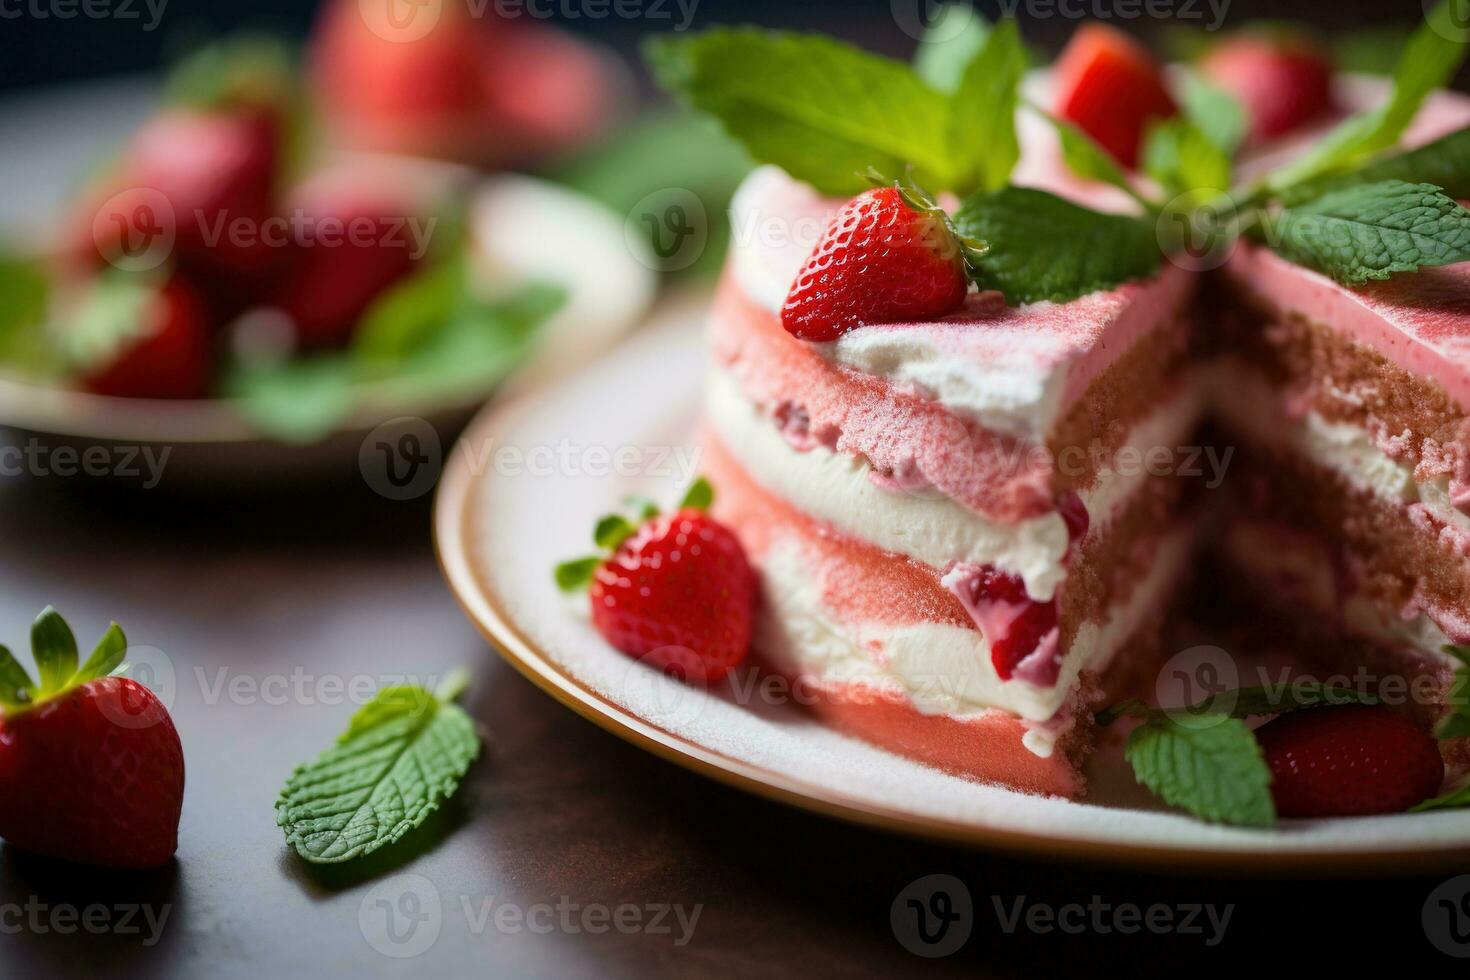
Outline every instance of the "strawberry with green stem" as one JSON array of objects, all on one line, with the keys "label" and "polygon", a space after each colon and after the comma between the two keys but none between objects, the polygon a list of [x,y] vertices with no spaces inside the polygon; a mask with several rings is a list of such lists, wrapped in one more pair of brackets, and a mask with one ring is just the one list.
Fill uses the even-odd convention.
[{"label": "strawberry with green stem", "polygon": [[80,666],[75,637],[61,616],[48,606],[33,623],[30,640],[40,682],[36,684],[9,651],[0,646],[0,835],[20,849],[84,864],[120,868],[149,868],[168,862],[176,850],[184,783],[184,759],[179,737],[166,708],[151,691],[131,679],[114,675],[127,650],[125,635],[115,622],[109,627],[86,662]]},{"label": "strawberry with green stem", "polygon": [[745,660],[750,645],[756,600],[757,578],[733,532],[706,514],[714,493],[709,483],[701,478],[692,485],[675,513],[661,514],[648,501],[635,502],[637,525],[621,514],[606,515],[596,525],[593,538],[605,554],[569,561],[555,568],[556,583],[565,591],[588,590],[593,625],[614,647],[686,681],[703,684],[716,682]]}]

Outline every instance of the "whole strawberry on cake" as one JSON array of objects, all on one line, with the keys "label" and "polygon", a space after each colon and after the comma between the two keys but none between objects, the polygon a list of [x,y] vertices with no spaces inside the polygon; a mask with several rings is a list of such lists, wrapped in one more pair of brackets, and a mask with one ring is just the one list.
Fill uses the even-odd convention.
[{"label": "whole strawberry on cake", "polygon": [[[1373,812],[1463,802],[1455,784],[1469,766],[1464,643],[1470,643],[1470,346],[1470,215],[1457,200],[1470,195],[1470,100],[1441,91],[1466,55],[1455,12],[1441,5],[1408,43],[1393,81],[1338,77],[1310,40],[1246,34],[1222,41],[1196,64],[1165,67],[1128,35],[1096,24],[1080,29],[1053,71],[1032,73],[1015,23],[983,24],[923,49],[914,67],[819,37],[734,28],[656,40],[649,56],[668,86],[721,121],[760,163],[732,204],[733,248],[710,315],[711,361],[702,438],[716,521],[733,532],[759,575],[752,658],[817,692],[813,709],[839,729],[929,765],[1022,790],[1078,798],[1099,728],[1127,718],[1129,757],[1141,782],[1202,818],[1253,825],[1286,816]],[[1187,729],[1149,703],[1163,661],[1159,627],[1204,554],[1243,572],[1238,618],[1280,617],[1282,635],[1299,629],[1304,665],[1420,683],[1412,704],[1344,684],[1212,693],[1220,724]],[[1386,783],[1333,804],[1334,769],[1372,758]],[[1304,790],[1295,759],[1321,777]],[[1279,714],[1269,738],[1250,729]]]}]

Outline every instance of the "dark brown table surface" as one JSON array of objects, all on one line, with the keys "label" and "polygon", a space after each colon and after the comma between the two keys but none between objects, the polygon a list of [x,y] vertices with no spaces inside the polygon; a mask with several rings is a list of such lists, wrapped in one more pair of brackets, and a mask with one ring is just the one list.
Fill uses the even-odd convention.
[{"label": "dark brown table surface", "polygon": [[[105,481],[0,478],[0,642],[22,648],[30,619],[47,602],[59,606],[87,645],[112,617],[123,622],[133,643],[163,650],[175,672],[174,711],[189,770],[179,850],[174,864],[150,873],[116,874],[68,867],[0,847],[0,976],[103,975],[160,977],[736,975],[885,976],[930,970],[939,975],[1052,976],[1064,969],[1105,976],[1154,973],[1171,964],[1276,963],[1300,955],[1320,963],[1371,951],[1455,967],[1427,943],[1420,916],[1428,894],[1443,878],[1321,882],[1209,879],[1028,861],[900,838],[815,817],[733,791],[650,757],[561,708],[499,659],[464,619],[439,577],[430,546],[428,502],[392,503],[373,494],[361,480],[319,490],[195,497],[120,492]],[[328,745],[353,711],[330,681],[438,673],[460,664],[474,671],[466,703],[492,737],[454,805],[383,862],[360,868],[312,869],[286,849],[272,812],[276,793],[292,766]],[[1208,947],[1209,932],[1101,932],[1088,915],[1079,932],[1004,927],[1000,913],[1030,906],[1169,904],[1182,917],[1195,902],[1234,906],[1223,941]],[[901,946],[890,923],[890,907],[909,882],[935,873],[962,880],[973,899],[973,931],[959,953],[922,959]],[[579,916],[625,905],[700,907],[687,943],[670,913],[671,931],[585,931]],[[384,955],[382,899],[399,915],[389,952],[428,948],[410,959]],[[502,905],[532,916],[539,931],[494,920]],[[167,918],[155,943],[143,914],[124,911],[143,907]],[[92,905],[93,929],[64,931]],[[440,901],[436,918],[423,905],[425,882]]]}]

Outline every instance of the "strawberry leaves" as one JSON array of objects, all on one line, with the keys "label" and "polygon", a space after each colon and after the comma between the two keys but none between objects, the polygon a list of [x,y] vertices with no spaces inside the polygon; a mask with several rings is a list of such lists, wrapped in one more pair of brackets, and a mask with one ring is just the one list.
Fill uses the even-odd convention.
[{"label": "strawberry leaves", "polygon": [[[583,591],[590,585],[597,570],[641,525],[660,514],[657,505],[646,497],[631,495],[624,499],[625,513],[614,513],[602,516],[594,525],[593,540],[602,553],[558,563],[553,570],[554,579],[559,589],[567,593]],[[677,509],[705,511],[711,506],[714,496],[713,486],[703,477],[698,477],[688,488]]]},{"label": "strawberry leaves", "polygon": [[70,627],[53,607],[47,606],[36,618],[31,627],[32,656],[36,666],[40,684],[34,683],[25,668],[6,647],[0,646],[0,708],[11,714],[28,709],[91,681],[107,676],[115,671],[123,661],[127,647],[126,637],[117,622],[111,623],[84,664],[78,666],[79,657],[76,639]]}]

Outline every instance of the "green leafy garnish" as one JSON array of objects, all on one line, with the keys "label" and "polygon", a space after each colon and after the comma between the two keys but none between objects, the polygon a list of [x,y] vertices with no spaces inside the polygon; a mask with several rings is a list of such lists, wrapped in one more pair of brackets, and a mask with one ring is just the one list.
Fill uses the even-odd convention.
[{"label": "green leafy garnish", "polygon": [[109,626],[86,661],[80,665],[77,645],[73,632],[56,610],[48,605],[36,618],[31,629],[32,656],[37,668],[39,683],[33,682],[26,670],[6,647],[0,646],[0,706],[8,715],[24,711],[91,681],[108,676],[121,665],[128,644],[122,630],[115,622]]},{"label": "green leafy garnish", "polygon": [[337,744],[291,774],[276,805],[278,825],[284,829],[287,842],[305,860],[315,863],[338,863],[367,855],[402,838],[453,794],[481,746],[472,718],[454,702],[464,688],[463,676],[449,678],[436,693],[411,684],[386,688],[358,710]]},{"label": "green leafy garnish", "polygon": [[1178,94],[1183,117],[1196,128],[1228,157],[1233,156],[1242,144],[1249,130],[1249,121],[1244,108],[1235,97],[1191,71],[1185,71],[1181,76]]},{"label": "green leafy garnish", "polygon": [[995,190],[1005,185],[1020,156],[1015,120],[1019,86],[1027,66],[1027,56],[1014,21],[1007,19],[991,30],[962,73],[959,85],[953,95],[949,126],[951,160],[955,161],[954,189],[961,193],[971,190]]},{"label": "green leafy garnish", "polygon": [[712,505],[714,497],[713,485],[704,477],[698,477],[691,485],[684,496],[680,504],[680,509],[706,510]]},{"label": "green leafy garnish", "polygon": [[1199,127],[1183,116],[1155,122],[1148,132],[1143,157],[1144,171],[1171,195],[1206,192],[1212,196],[1222,193],[1230,186],[1231,162],[1227,153]]},{"label": "green leafy garnish", "polygon": [[1461,661],[1456,670],[1447,701],[1451,710],[1438,722],[1435,733],[1440,739],[1470,737],[1470,645],[1448,645],[1444,651]]},{"label": "green leafy garnish", "polygon": [[54,372],[59,359],[45,327],[52,285],[41,260],[0,253],[0,366],[10,365],[29,375],[41,375]]},{"label": "green leafy garnish", "polygon": [[1161,712],[1149,718],[1130,734],[1124,753],[1140,782],[1169,804],[1180,807],[1205,820],[1249,827],[1270,827],[1275,821],[1275,810],[1270,791],[1271,774],[1256,740],[1241,720],[1227,717],[1209,725],[1186,725]]},{"label": "green leafy garnish", "polygon": [[1389,180],[1328,191],[1318,198],[1293,205],[1266,221],[1262,232],[1284,257],[1351,285],[1387,278],[1392,274],[1470,260],[1470,213],[1433,185]]},{"label": "green leafy garnish", "polygon": [[1422,812],[1443,809],[1470,807],[1470,778],[1456,787],[1438,796],[1424,801],[1411,808],[1409,812]]},{"label": "green leafy garnish", "polygon": [[1044,191],[1010,186],[996,192],[967,199],[954,216],[960,234],[990,243],[990,249],[976,270],[976,280],[982,288],[999,289],[1012,304],[1042,300],[1063,301],[1155,272],[1162,258],[1153,226],[1135,217],[1094,212]]},{"label": "green leafy garnish", "polygon": [[984,45],[991,31],[988,22],[969,2],[945,4],[931,22],[915,53],[913,65],[918,75],[936,89],[951,93],[958,89],[966,69]]},{"label": "green leafy garnish", "polygon": [[1459,199],[1470,197],[1470,128],[1453,132],[1415,149],[1378,158],[1352,171],[1329,175],[1291,187],[1281,197],[1288,204],[1311,199],[1329,190],[1389,180],[1399,180],[1409,183],[1425,183],[1437,186],[1449,197]]}]

